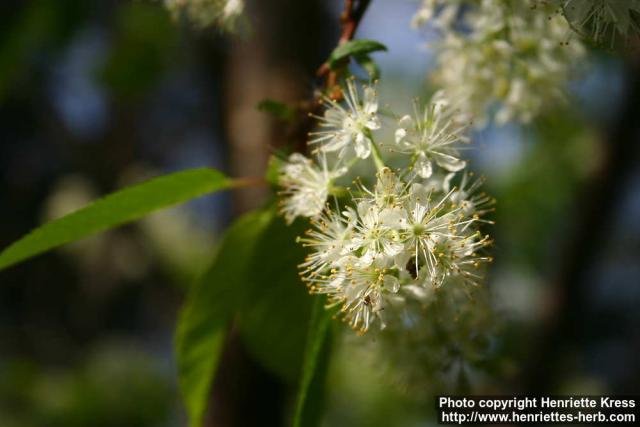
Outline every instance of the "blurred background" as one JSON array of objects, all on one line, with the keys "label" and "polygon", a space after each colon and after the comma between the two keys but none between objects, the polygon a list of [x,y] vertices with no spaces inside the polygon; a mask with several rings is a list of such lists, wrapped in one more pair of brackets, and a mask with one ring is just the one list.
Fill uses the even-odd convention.
[{"label": "blurred background", "polygon": [[[212,166],[234,176],[262,176],[270,153],[290,142],[291,131],[254,107],[265,98],[294,102],[311,96],[316,68],[327,58],[339,35],[338,17],[343,4],[337,0],[270,0],[249,4],[252,29],[234,38],[173,23],[159,1],[5,0],[0,5],[0,247],[4,247],[41,223],[71,211],[104,194],[149,177],[191,167]],[[568,89],[572,102],[550,106],[532,125],[492,127],[474,131],[475,149],[469,152],[473,169],[487,177],[486,189],[497,198],[494,258],[487,285],[499,324],[490,341],[490,357],[475,366],[446,367],[456,389],[478,393],[521,393],[640,394],[640,238],[639,71],[631,65],[640,52],[630,48],[622,54],[595,48]],[[221,232],[240,213],[262,205],[268,196],[266,188],[204,198],[151,216],[140,222],[78,242],[0,273],[0,427],[78,426],[117,427],[184,426],[186,421],[178,390],[172,338],[178,309],[188,286],[207,268]],[[324,426],[424,426],[434,424],[431,395],[453,390],[427,378],[423,391],[389,386],[397,383],[374,364],[363,365],[352,338],[338,341],[331,363]],[[392,106],[433,91],[425,77],[433,61],[426,44],[435,35],[408,28],[417,3],[410,1],[373,0],[356,37],[380,40],[390,51],[375,55],[382,70],[381,99]],[[286,401],[292,386],[259,363],[241,343],[230,340],[214,390],[213,405],[246,410],[258,405],[265,390]],[[220,419],[212,414],[208,425],[253,425],[232,414]],[[264,425],[278,425],[278,413],[266,416]]]}]

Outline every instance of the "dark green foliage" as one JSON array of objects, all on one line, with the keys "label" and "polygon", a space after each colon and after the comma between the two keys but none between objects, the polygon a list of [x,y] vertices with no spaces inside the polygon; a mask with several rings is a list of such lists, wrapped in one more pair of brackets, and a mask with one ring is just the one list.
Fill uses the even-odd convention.
[{"label": "dark green foliage", "polygon": [[240,331],[250,351],[268,368],[289,382],[296,383],[303,355],[308,325],[311,299],[297,273],[297,267],[304,259],[304,251],[302,246],[296,242],[296,236],[301,235],[304,230],[300,221],[288,227],[280,216],[275,216],[257,242],[254,257],[248,260],[247,270],[250,275],[245,286],[250,287],[249,294],[243,305],[239,318]]},{"label": "dark green foliage", "polygon": [[176,346],[180,383],[191,426],[200,426],[205,413],[210,389],[227,327],[248,288],[247,283],[250,272],[246,268],[256,249],[258,240],[273,219],[273,212],[267,211],[247,214],[236,221],[227,232],[220,245],[217,257],[205,275],[192,289],[187,298],[178,323]]},{"label": "dark green foliage", "polygon": [[289,382],[294,382],[300,369],[308,327],[310,299],[296,272],[296,266],[304,257],[302,247],[295,242],[295,236],[302,231],[299,226],[288,227],[272,208],[247,214],[235,222],[227,232],[220,245],[217,256],[208,272],[189,294],[179,322],[176,341],[181,386],[192,426],[200,426],[205,413],[210,391],[226,329],[236,314],[241,335],[249,350],[263,365]]},{"label": "dark green foliage", "polygon": [[295,110],[285,103],[277,101],[270,99],[264,99],[258,103],[257,107],[259,111],[267,113],[271,115],[275,118],[285,122],[290,122],[294,119],[295,115]]},{"label": "dark green foliage", "polygon": [[163,77],[165,69],[170,65],[170,59],[175,52],[178,45],[177,32],[167,13],[156,5],[139,2],[132,2],[119,9],[117,17],[118,37],[104,66],[97,70],[97,77],[104,84],[116,95],[122,98],[129,99],[141,96],[157,85],[158,81]]},{"label": "dark green foliage", "polygon": [[325,309],[325,297],[316,297],[314,299],[308,333],[300,385],[297,396],[293,423],[293,427],[310,427],[319,425],[323,407],[326,377],[330,353],[330,332],[331,312]]},{"label": "dark green foliage", "polygon": [[162,425],[170,414],[170,405],[175,397],[171,391],[170,378],[163,373],[158,360],[132,346],[127,342],[110,342],[93,350],[84,363],[76,368],[45,369],[23,359],[2,364],[3,379],[0,383],[0,424],[4,427],[38,427],[42,426],[59,427],[113,427],[117,426],[138,427]]}]

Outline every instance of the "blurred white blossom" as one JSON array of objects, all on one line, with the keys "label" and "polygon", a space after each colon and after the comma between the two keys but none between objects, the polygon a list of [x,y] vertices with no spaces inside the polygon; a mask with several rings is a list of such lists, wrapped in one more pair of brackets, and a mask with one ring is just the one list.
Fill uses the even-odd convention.
[{"label": "blurred white blossom", "polygon": [[244,0],[164,0],[165,4],[167,8],[175,19],[183,17],[187,19],[198,27],[203,28],[213,25],[227,31],[234,31],[244,11]]},{"label": "blurred white blossom", "polygon": [[[446,97],[455,103],[479,125],[484,125],[489,117],[488,111],[495,107],[495,121],[500,124],[513,120],[528,122],[541,112],[547,103],[564,99],[564,87],[571,76],[576,63],[585,55],[585,49],[578,40],[570,39],[570,28],[565,18],[539,3],[524,1],[496,0],[482,0],[477,2],[467,2],[465,9],[460,11],[458,25],[441,28],[442,39],[434,44],[437,56],[437,67],[433,75],[433,81],[444,90]],[[447,11],[453,4],[445,7],[443,2],[435,2],[440,4],[439,13],[452,13]]]},{"label": "blurred white blossom", "polygon": [[[461,146],[470,142],[466,133],[468,124],[459,109],[447,99],[444,93],[436,93],[424,107],[414,103],[414,116],[391,114],[400,120],[382,120],[377,116],[378,100],[374,89],[366,86],[360,89],[353,79],[346,80],[344,105],[330,100],[325,115],[316,117],[320,126],[328,129],[309,134],[318,160],[314,161],[300,154],[293,154],[281,169],[281,211],[289,223],[297,216],[311,217],[312,228],[298,240],[310,250],[299,274],[311,293],[327,295],[329,306],[340,306],[341,318],[355,330],[364,334],[376,322],[383,328],[394,319],[410,308],[428,303],[436,289],[455,283],[462,287],[476,287],[482,281],[482,266],[492,260],[485,252],[492,240],[478,230],[483,223],[490,223],[481,217],[492,209],[493,199],[478,191],[481,181],[462,171],[468,164],[461,158]],[[340,187],[335,181],[357,163],[372,158],[376,174],[358,172],[353,187]],[[395,153],[395,161],[403,162],[400,169],[393,170],[386,163],[381,146]],[[391,135],[391,141],[376,141],[378,129],[381,135]],[[394,328],[403,326],[393,320]]]},{"label": "blurred white blossom", "polygon": [[412,18],[411,24],[412,28],[419,28],[428,24],[440,29],[445,29],[452,25],[460,12],[460,6],[464,4],[464,0],[451,0],[447,1],[439,0],[422,0],[418,10]]}]

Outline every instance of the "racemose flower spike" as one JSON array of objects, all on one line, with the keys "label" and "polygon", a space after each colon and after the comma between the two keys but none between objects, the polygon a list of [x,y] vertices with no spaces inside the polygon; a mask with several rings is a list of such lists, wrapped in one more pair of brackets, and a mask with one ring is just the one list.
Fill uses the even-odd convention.
[{"label": "racemose flower spike", "polygon": [[446,98],[453,102],[479,126],[483,126],[492,118],[500,125],[510,121],[527,123],[540,114],[548,103],[566,99],[564,88],[575,70],[575,64],[585,56],[585,48],[579,40],[570,37],[571,28],[565,17],[554,11],[549,2],[529,0],[518,1],[504,0],[453,1],[431,0],[424,3],[417,16],[426,15],[435,16],[434,26],[441,31],[441,39],[433,43],[437,65],[432,77],[433,82],[442,89]]},{"label": "racemose flower spike", "polygon": [[[450,286],[475,287],[483,282],[483,266],[492,261],[487,252],[492,240],[479,229],[490,221],[482,218],[492,210],[493,199],[478,190],[483,180],[475,180],[465,171],[467,163],[461,156],[462,150],[470,141],[467,135],[468,123],[465,116],[441,93],[437,93],[423,108],[414,103],[414,115],[397,115],[398,121],[383,121],[377,116],[378,102],[377,95],[372,87],[359,87],[353,78],[344,83],[345,99],[343,104],[334,101],[328,102],[325,114],[317,117],[321,130],[312,134],[309,143],[316,160],[294,153],[282,167],[279,182],[282,188],[281,211],[289,223],[297,216],[310,217],[311,227],[298,241],[310,251],[299,269],[301,278],[311,294],[326,294],[329,306],[339,306],[341,318],[360,334],[366,333],[373,325],[403,327],[393,320],[412,307],[425,303],[439,288]],[[383,152],[395,157],[403,166],[396,171],[385,165],[390,159],[383,157]],[[361,162],[375,167],[375,174],[363,171],[352,167]],[[354,181],[354,186],[342,187],[335,181],[348,176]],[[389,141],[379,136],[386,128]]]}]

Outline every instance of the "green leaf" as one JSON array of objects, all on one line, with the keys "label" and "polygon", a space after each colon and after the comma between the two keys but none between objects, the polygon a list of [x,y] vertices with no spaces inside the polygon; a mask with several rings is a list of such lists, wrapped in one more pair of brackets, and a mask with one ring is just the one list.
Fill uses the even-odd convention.
[{"label": "green leaf", "polygon": [[82,209],[41,226],[7,248],[0,255],[0,270],[59,246],[79,239],[138,219],[156,210],[180,203],[216,191],[232,187],[235,183],[217,170],[202,168],[184,171],[161,177],[121,190],[95,202]]},{"label": "green leaf", "polygon": [[247,280],[251,273],[247,268],[250,261],[255,255],[259,239],[274,218],[274,212],[271,210],[249,213],[237,220],[228,230],[220,245],[216,258],[208,271],[190,292],[183,308],[178,322],[176,346],[180,385],[192,427],[200,427],[206,411],[211,386],[214,376],[228,324],[249,291]]},{"label": "green leaf", "polygon": [[271,206],[265,210],[246,215],[233,224],[223,238],[216,258],[207,274],[190,292],[179,320],[176,343],[180,383],[192,427],[199,427],[206,412],[210,391],[226,330],[233,319],[237,319],[237,326],[243,341],[249,351],[263,366],[286,380],[294,381],[298,376],[306,349],[309,320],[312,301],[297,274],[297,265],[304,260],[304,248],[295,242],[295,237],[304,231],[304,223],[300,222],[288,227]]},{"label": "green leaf", "polygon": [[286,122],[290,122],[295,116],[295,110],[288,105],[282,102],[277,101],[270,99],[266,99],[259,102],[257,106],[258,110],[262,112],[268,113],[278,119]]},{"label": "green leaf", "polygon": [[377,64],[369,55],[364,54],[360,54],[354,56],[355,61],[369,74],[370,78],[374,80],[379,79],[380,75],[380,70]]},{"label": "green leaf", "polygon": [[325,298],[316,295],[313,305],[305,352],[302,376],[296,400],[296,404],[293,422],[293,427],[311,427],[319,424],[321,420],[321,414],[324,397],[325,379],[330,354],[329,325],[332,313],[324,308]]},{"label": "green leaf", "polygon": [[298,265],[304,261],[305,253],[304,247],[296,242],[296,237],[302,235],[308,223],[304,221],[295,222],[292,226],[288,226],[280,216],[274,216],[272,221],[261,236],[256,248],[256,256],[248,263],[248,271],[252,272],[246,283],[252,287],[239,316],[239,328],[245,344],[253,356],[265,367],[291,383],[295,383],[299,374],[304,352],[312,299],[308,294],[307,289],[298,276]]},{"label": "green leaf", "polygon": [[343,44],[338,46],[331,54],[328,61],[329,67],[334,70],[344,59],[350,57],[350,56],[363,55],[378,51],[386,51],[387,47],[379,42],[372,40],[360,39],[362,40],[352,40]]},{"label": "green leaf", "polygon": [[277,152],[270,157],[268,162],[267,169],[265,174],[265,178],[268,183],[274,186],[279,186],[279,179],[281,174],[281,170],[285,163],[286,154],[283,152]]}]

